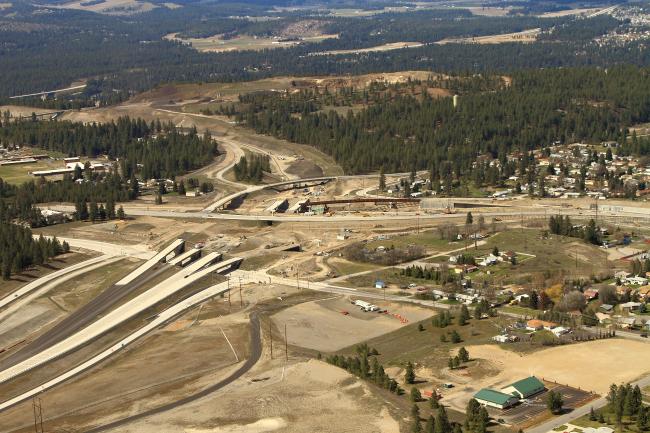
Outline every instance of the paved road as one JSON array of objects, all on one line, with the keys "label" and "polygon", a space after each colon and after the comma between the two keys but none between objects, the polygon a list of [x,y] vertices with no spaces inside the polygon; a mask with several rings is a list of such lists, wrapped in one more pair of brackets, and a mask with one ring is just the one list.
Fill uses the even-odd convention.
[{"label": "paved road", "polygon": [[114,285],[103,291],[89,302],[72,313],[36,339],[25,346],[15,353],[0,361],[0,371],[15,365],[37,354],[67,338],[74,334],[102,316],[130,294],[149,281],[170,268],[166,265],[162,264],[153,270],[143,275],[128,285]]},{"label": "paved road", "polygon": [[[201,219],[249,221],[295,222],[342,223],[348,222],[414,221],[440,221],[460,218],[465,219],[467,214],[461,212],[454,214],[433,214],[414,212],[392,212],[366,216],[359,214],[339,215],[335,216],[277,215],[266,214],[254,215],[230,213],[211,213],[212,206],[226,202],[226,198],[222,198],[209,207],[199,212],[184,212],[124,206],[127,214],[135,216],[150,216],[154,217],[188,219],[196,218]],[[501,209],[482,213],[486,216],[493,217],[537,217],[546,216],[558,210],[556,209],[544,209],[523,211],[519,210],[505,210]],[[650,220],[650,214],[627,213],[609,214],[601,211],[597,213],[599,218],[614,217],[625,217]],[[562,215],[574,217],[596,217],[596,212],[587,210],[563,209]],[[74,206],[66,205],[50,205],[50,209],[68,212],[74,211]]]},{"label": "paved road", "polygon": [[[38,289],[50,282],[56,281],[66,281],[59,278],[66,275],[68,279],[81,273],[86,272],[98,264],[102,266],[108,263],[110,259],[116,260],[113,256],[107,255],[102,256],[95,257],[72,265],[46,275],[23,286],[6,296],[0,300],[0,309],[12,304],[19,299],[21,299],[21,305],[24,304],[23,297],[33,293]],[[16,308],[12,308],[0,312],[0,322],[9,314]],[[43,293],[43,290],[38,290],[39,295]],[[68,274],[73,274],[72,276]]]},{"label": "paved road", "polygon": [[250,319],[250,354],[246,361],[233,373],[229,376],[214,384],[194,394],[180,400],[134,415],[88,430],[86,433],[95,433],[115,429],[135,421],[171,410],[195,401],[207,396],[219,390],[240,378],[252,368],[261,357],[262,349],[259,318],[253,313]]},{"label": "paved road", "polygon": [[[544,423],[534,427],[526,429],[526,433],[546,433],[550,432],[555,428],[559,426],[570,422],[575,419],[585,415],[589,413],[592,407],[595,410],[605,406],[607,404],[607,400],[604,396],[581,407],[576,409],[571,412],[554,418]],[[645,387],[650,385],[650,376],[647,376],[630,384],[633,386],[636,385],[643,389]]]},{"label": "paved road", "polygon": [[144,326],[91,358],[45,383],[34,388],[0,404],[0,410],[6,409],[34,396],[63,382],[85,371],[103,361],[133,342],[192,307],[206,300],[219,295],[229,290],[229,286],[226,281],[203,290],[163,311],[152,320]]},{"label": "paved road", "polygon": [[0,371],[0,383],[8,381],[35,368],[60,357],[88,343],[178,292],[184,288],[215,271],[226,270],[233,263],[228,261],[211,265],[200,270],[194,268],[194,264],[188,266],[152,288],[121,305],[72,335],[20,362]]}]

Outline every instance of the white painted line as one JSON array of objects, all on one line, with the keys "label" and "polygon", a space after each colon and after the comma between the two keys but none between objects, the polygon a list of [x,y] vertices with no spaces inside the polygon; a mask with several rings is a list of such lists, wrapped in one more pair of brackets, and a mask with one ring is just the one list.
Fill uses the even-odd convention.
[{"label": "white painted line", "polygon": [[220,326],[220,329],[223,335],[231,349],[236,358],[236,362],[239,362],[239,359],[237,354],[235,350],[230,341],[226,335],[223,329]]}]

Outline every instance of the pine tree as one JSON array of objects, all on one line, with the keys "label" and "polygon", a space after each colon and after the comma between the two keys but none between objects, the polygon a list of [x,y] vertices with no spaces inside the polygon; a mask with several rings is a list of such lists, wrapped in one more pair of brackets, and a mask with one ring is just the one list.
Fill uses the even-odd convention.
[{"label": "pine tree", "polygon": [[469,352],[464,348],[466,347],[462,347],[459,349],[458,356],[462,363],[463,362],[468,362],[470,358],[469,356]]},{"label": "pine tree", "polygon": [[405,382],[409,384],[413,384],[415,381],[415,374],[413,364],[409,361],[407,364],[405,374]]},{"label": "pine tree", "polygon": [[410,396],[412,402],[418,402],[422,400],[421,392],[420,392],[418,388],[412,386]]},{"label": "pine tree", "polygon": [[440,405],[437,412],[435,424],[435,433],[450,433],[452,429],[451,428],[446,411],[444,406]]},{"label": "pine tree", "polygon": [[435,431],[435,419],[432,415],[427,419],[426,424],[424,430],[425,433],[434,433]]}]

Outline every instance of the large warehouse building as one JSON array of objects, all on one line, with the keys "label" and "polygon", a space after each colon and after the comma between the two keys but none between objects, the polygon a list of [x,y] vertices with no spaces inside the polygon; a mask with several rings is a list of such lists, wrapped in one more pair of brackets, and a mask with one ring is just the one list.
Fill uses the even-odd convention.
[{"label": "large warehouse building", "polygon": [[482,389],[473,396],[479,403],[483,405],[500,409],[506,409],[518,403],[522,399],[530,397],[544,391],[545,387],[544,383],[534,376],[529,377],[515,382],[505,387],[499,391],[487,388]]}]

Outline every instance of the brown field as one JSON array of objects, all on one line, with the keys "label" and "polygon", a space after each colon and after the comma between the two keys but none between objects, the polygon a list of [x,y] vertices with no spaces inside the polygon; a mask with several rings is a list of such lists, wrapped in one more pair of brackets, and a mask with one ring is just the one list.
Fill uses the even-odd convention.
[{"label": "brown field", "polygon": [[299,361],[290,360],[288,364],[277,358],[273,361],[264,360],[238,384],[201,400],[120,428],[121,433],[151,433],[163,431],[173,433],[262,433],[276,431],[289,431],[296,433],[329,432],[390,433],[400,433],[400,422],[404,414],[392,414],[398,410],[375,394],[369,385],[339,368],[317,360]]},{"label": "brown field", "polygon": [[392,314],[364,313],[347,299],[338,297],[332,299],[304,303],[289,308],[273,316],[273,320],[278,328],[282,328],[286,323],[289,344],[320,351],[329,352],[339,350],[371,338],[377,337],[405,326],[392,313],[399,314],[412,322],[423,320],[433,315],[433,310],[401,304],[372,301],[381,308],[386,308]]},{"label": "brown field", "polygon": [[331,34],[323,34],[311,36],[305,36],[295,41],[280,41],[280,38],[257,37],[246,35],[240,35],[234,38],[224,40],[220,35],[217,35],[205,38],[179,38],[176,33],[172,33],[165,36],[164,39],[177,41],[189,44],[196,50],[204,52],[219,52],[242,51],[252,50],[253,51],[290,47],[305,42],[319,42],[326,39],[337,38],[339,35]]}]

